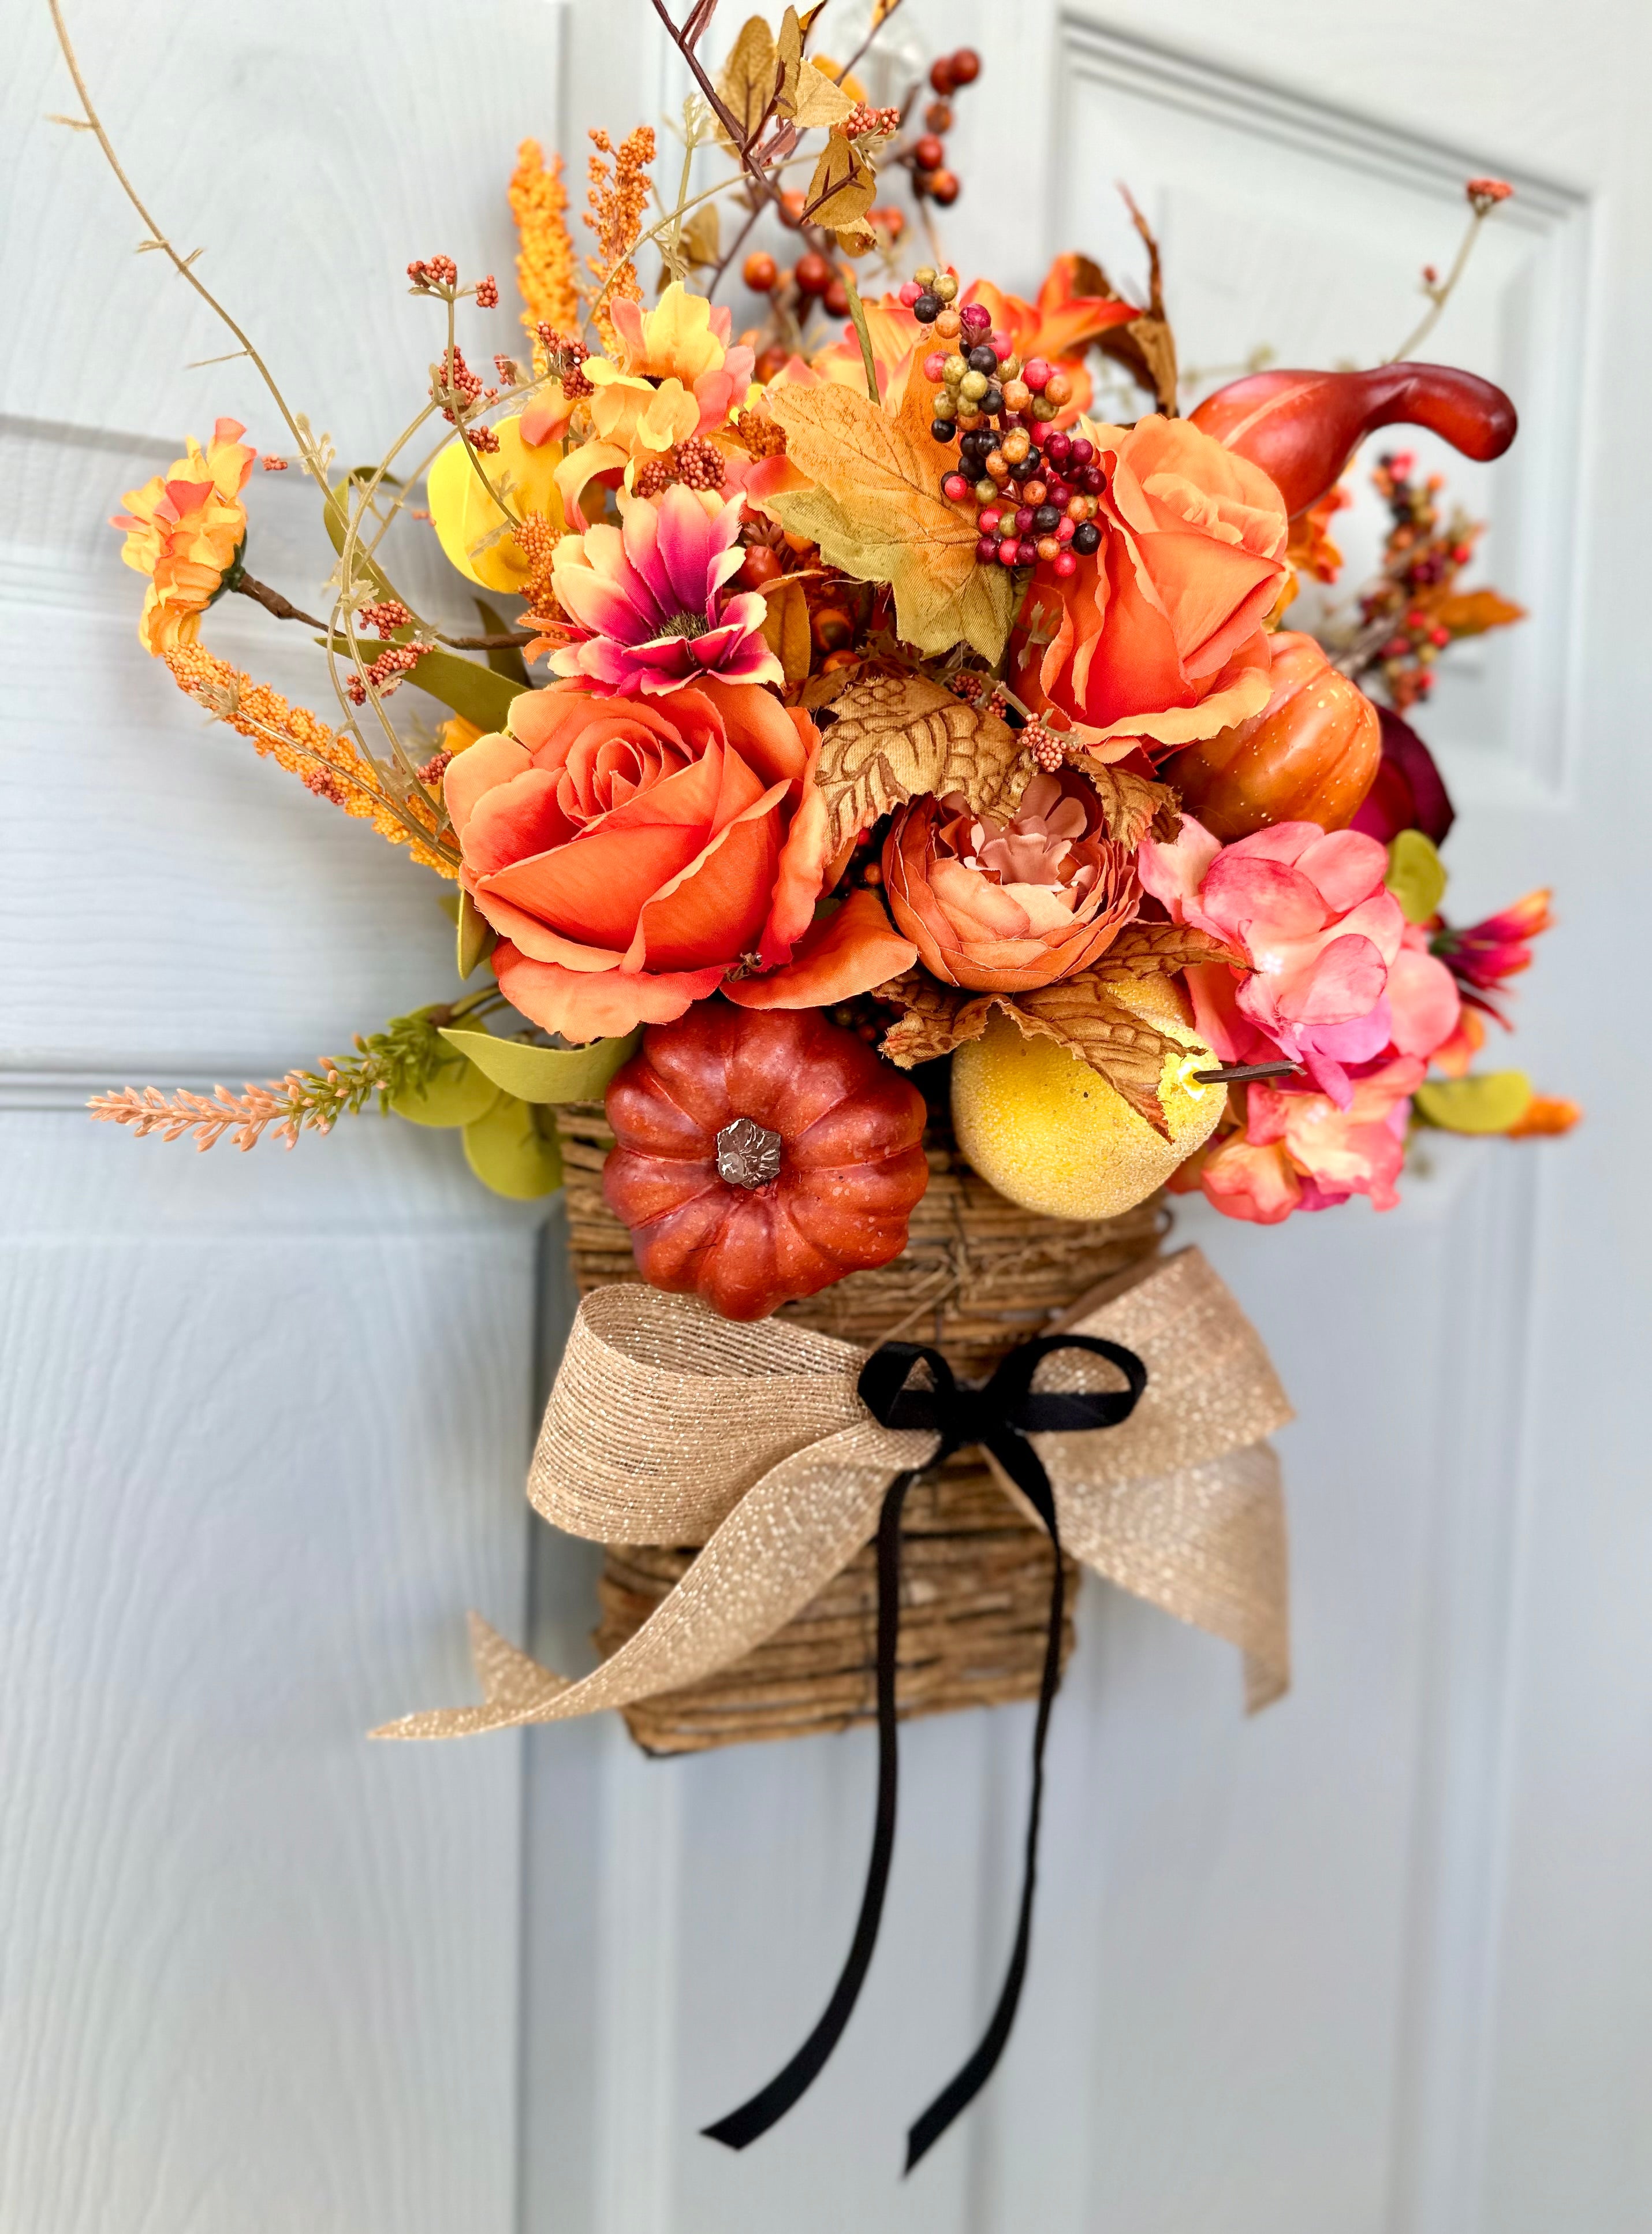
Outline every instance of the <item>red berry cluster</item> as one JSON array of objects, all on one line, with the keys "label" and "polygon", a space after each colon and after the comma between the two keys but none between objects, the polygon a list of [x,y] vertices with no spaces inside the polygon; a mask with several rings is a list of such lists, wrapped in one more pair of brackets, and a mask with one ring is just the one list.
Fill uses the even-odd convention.
[{"label": "red berry cluster", "polygon": [[1101,538],[1094,522],[1106,480],[1091,443],[1052,425],[1073,395],[1068,375],[1042,357],[1020,361],[1009,334],[992,329],[989,310],[978,304],[957,304],[957,278],[924,268],[902,288],[901,297],[921,323],[931,324],[950,347],[931,351],[922,362],[923,376],[938,385],[930,433],[936,442],[960,442],[960,466],[943,476],[942,493],[953,503],[978,502],[979,560],[1011,566],[1048,561],[1062,578],[1074,572],[1078,558],[1094,553]]},{"label": "red berry cluster", "polygon": [[407,265],[407,274],[414,291],[430,292],[456,286],[458,277],[457,266],[454,260],[447,256],[439,255],[428,259],[415,259]]},{"label": "red berry cluster", "polygon": [[1379,645],[1374,663],[1391,702],[1401,711],[1432,692],[1434,663],[1453,637],[1435,609],[1473,555],[1480,529],[1459,512],[1442,522],[1439,499],[1445,482],[1439,474],[1414,480],[1415,460],[1410,453],[1387,453],[1381,456],[1372,482],[1389,507],[1392,522],[1386,543],[1382,573],[1361,598],[1361,617],[1368,625],[1388,620],[1392,633]]},{"label": "red berry cluster", "polygon": [[[770,253],[758,250],[747,257],[741,269],[744,284],[754,292],[789,299],[800,321],[806,320],[815,300],[833,317],[848,316],[849,301],[845,277],[819,252],[811,250],[800,254],[792,270],[783,270]],[[789,352],[780,350],[782,362]]]},{"label": "red berry cluster", "polygon": [[950,129],[955,121],[951,97],[959,89],[975,82],[981,72],[981,58],[976,50],[966,48],[936,60],[930,71],[930,82],[935,97],[925,111],[925,134],[914,143],[910,157],[914,193],[944,206],[957,200],[961,183],[947,166],[942,135]]},{"label": "red berry cluster", "polygon": [[358,631],[373,633],[388,639],[397,629],[411,624],[414,617],[406,605],[395,598],[365,604],[356,613],[356,623]]},{"label": "red berry cluster", "polygon": [[889,137],[899,129],[901,113],[897,107],[874,108],[864,101],[858,101],[838,128],[845,139],[855,140],[871,136]]},{"label": "red berry cluster", "polygon": [[581,369],[591,352],[587,344],[574,336],[564,335],[548,323],[540,320],[534,330],[547,359],[545,371],[560,383],[565,399],[571,402],[594,395],[594,386]]},{"label": "red berry cluster", "polygon": [[413,644],[390,645],[367,667],[364,676],[351,675],[344,683],[345,695],[355,706],[364,704],[369,687],[380,696],[388,696],[398,687],[402,676],[416,666],[427,648]]}]

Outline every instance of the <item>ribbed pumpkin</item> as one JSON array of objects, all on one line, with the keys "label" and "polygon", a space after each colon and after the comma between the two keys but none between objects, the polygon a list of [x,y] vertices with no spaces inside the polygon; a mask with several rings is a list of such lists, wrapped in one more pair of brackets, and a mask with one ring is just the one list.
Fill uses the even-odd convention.
[{"label": "ribbed pumpkin", "polygon": [[649,1029],[640,1051],[616,1074],[606,1092],[606,1113],[617,1144],[603,1169],[605,1201],[631,1231],[633,1251],[643,1279],[665,1290],[695,1293],[726,1318],[759,1319],[786,1301],[813,1294],[852,1272],[891,1262],[906,1244],[909,1215],[927,1186],[923,1096],[860,1039],[813,1010],[745,1011],[716,999],[696,1004],[678,1022]]},{"label": "ribbed pumpkin", "polygon": [[1328,831],[1347,827],[1369,791],[1382,754],[1378,710],[1353,682],[1332,668],[1322,648],[1310,636],[1282,630],[1272,638],[1274,692],[1261,714],[1181,750],[1166,761],[1159,773],[1178,789],[1186,810],[1225,843],[1273,825],[1295,820],[1316,821]]}]

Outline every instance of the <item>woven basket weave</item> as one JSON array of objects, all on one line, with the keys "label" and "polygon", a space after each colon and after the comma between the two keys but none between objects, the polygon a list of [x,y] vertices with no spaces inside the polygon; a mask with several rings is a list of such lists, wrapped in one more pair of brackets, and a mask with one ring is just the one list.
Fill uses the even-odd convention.
[{"label": "woven basket weave", "polygon": [[[1085,1225],[1041,1218],[1009,1203],[963,1162],[943,1121],[932,1117],[925,1144],[931,1175],[900,1258],[782,1308],[782,1316],[868,1348],[893,1336],[933,1344],[944,1351],[962,1379],[981,1379],[1017,1342],[1039,1331],[1087,1290],[1156,1251],[1166,1222],[1158,1196],[1118,1218]],[[909,1493],[904,1520],[898,1708],[904,1717],[1037,1696],[1043,1656],[1051,1576],[1049,1540],[1004,1493],[977,1453],[964,1451],[938,1467]],[[669,1754],[842,1728],[875,1715],[876,1555],[867,1545],[805,1610],[749,1656],[694,1685],[624,1708],[631,1735],[649,1753]],[[599,1174],[612,1139],[600,1107],[559,1107],[571,1257],[580,1291],[637,1277],[626,1231],[603,1203]],[[597,1647],[605,1658],[632,1636],[692,1563],[692,1548],[610,1546],[601,1582]],[[1076,1569],[1068,1562],[1068,1610],[1076,1596]],[[1062,1664],[1073,1643],[1069,1610]]]}]

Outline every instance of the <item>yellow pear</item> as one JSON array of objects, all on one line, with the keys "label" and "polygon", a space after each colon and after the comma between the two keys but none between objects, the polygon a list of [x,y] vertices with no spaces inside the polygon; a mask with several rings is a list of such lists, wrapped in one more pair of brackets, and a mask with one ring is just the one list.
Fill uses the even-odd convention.
[{"label": "yellow pear", "polygon": [[1119,1215],[1150,1196],[1213,1132],[1226,1103],[1225,1086],[1198,1082],[1196,1070],[1218,1068],[1218,1060],[1185,1023],[1176,994],[1166,978],[1125,982],[1113,989],[1122,1006],[1156,1026],[1189,1054],[1165,1058],[1159,1088],[1172,1137],[1166,1142],[1093,1067],[1052,1038],[1027,1036],[1010,1016],[995,1010],[983,1039],[960,1046],[951,1056],[951,1109],[958,1146],[976,1172],[1011,1201],[1045,1216],[1089,1221]]}]

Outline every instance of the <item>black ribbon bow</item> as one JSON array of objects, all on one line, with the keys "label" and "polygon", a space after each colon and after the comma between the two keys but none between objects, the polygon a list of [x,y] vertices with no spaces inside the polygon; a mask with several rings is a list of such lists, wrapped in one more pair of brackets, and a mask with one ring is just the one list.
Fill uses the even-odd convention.
[{"label": "black ribbon bow", "polygon": [[[1059,1334],[1030,1340],[1009,1354],[982,1388],[958,1385],[946,1359],[937,1349],[906,1342],[885,1342],[867,1359],[858,1391],[872,1415],[885,1427],[932,1431],[941,1439],[929,1467],[964,1446],[984,1446],[1025,1494],[1050,1537],[1054,1558],[1048,1632],[1033,1742],[1033,1773],[1017,1930],[1008,1969],[991,2020],[973,2054],[909,2130],[906,2170],[909,2173],[985,2084],[1003,2050],[1014,2022],[1028,1957],[1043,1787],[1043,1758],[1051,1710],[1059,1680],[1066,1581],[1052,1485],[1028,1435],[1041,1432],[1087,1430],[1117,1425],[1129,1416],[1146,1388],[1147,1368],[1133,1351],[1103,1339]],[[707,2136],[740,2150],[761,2136],[794,2106],[824,2067],[847,2023],[867,1973],[877,1938],[892,1854],[897,1813],[898,1752],[896,1690],[902,1512],[907,1492],[925,1467],[898,1474],[885,1494],[878,1533],[877,1705],[879,1768],[874,1836],[859,1917],[842,1972],[819,2023],[787,2066],[744,2105],[702,2131]],[[1042,1359],[1066,1349],[1103,1356],[1126,1376],[1125,1389],[1097,1392],[1037,1392],[1031,1385]],[[927,1367],[931,1387],[911,1385],[918,1364]]]}]

